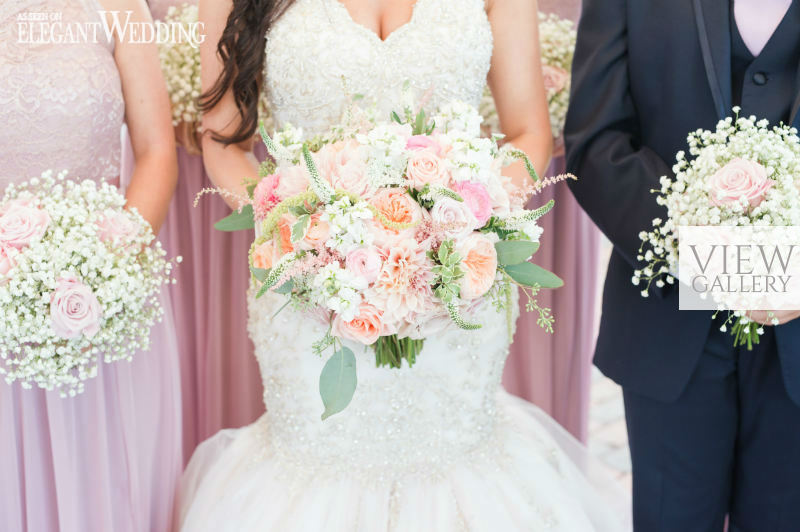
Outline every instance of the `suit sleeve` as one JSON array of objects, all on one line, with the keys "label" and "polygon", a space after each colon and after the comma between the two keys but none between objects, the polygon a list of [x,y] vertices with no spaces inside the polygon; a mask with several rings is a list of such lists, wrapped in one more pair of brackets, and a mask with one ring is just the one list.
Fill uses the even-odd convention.
[{"label": "suit sleeve", "polygon": [[640,244],[639,231],[651,229],[653,218],[666,216],[666,211],[656,203],[656,196],[651,190],[660,188],[659,179],[661,175],[672,175],[671,169],[654,151],[640,144],[639,121],[630,91],[627,35],[626,0],[584,0],[573,64],[571,100],[565,128],[567,170],[578,177],[578,181],[570,181],[569,185],[578,202],[633,267],[643,266],[636,259]]}]

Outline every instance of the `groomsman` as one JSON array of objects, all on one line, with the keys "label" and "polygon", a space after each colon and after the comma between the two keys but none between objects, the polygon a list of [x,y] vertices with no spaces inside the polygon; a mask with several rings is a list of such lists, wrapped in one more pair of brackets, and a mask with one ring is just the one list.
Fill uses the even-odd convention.
[{"label": "groomsman", "polygon": [[639,246],[638,232],[651,227],[652,219],[666,216],[650,189],[659,189],[659,176],[670,175],[676,152],[686,148],[686,134],[698,128],[711,129],[738,104],[744,114],[800,126],[800,0],[584,0],[573,69],[572,98],[565,131],[568,170],[580,178],[569,184],[576,198],[614,245],[605,285],[601,326],[595,357],[595,365],[623,387],[633,468],[634,525],[637,532],[721,532],[728,515],[732,532],[787,532],[800,530],[800,322],[795,311],[778,313],[783,324],[768,328],[755,349],[733,348],[733,338],[710,319],[710,312],[678,311],[677,286],[655,289],[649,299],[642,298],[631,282]]}]

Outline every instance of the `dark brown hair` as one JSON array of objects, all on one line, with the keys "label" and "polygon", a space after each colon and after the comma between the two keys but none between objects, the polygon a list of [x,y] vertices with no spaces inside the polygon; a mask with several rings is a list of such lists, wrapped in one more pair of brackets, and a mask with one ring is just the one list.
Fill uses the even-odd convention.
[{"label": "dark brown hair", "polygon": [[213,139],[226,145],[242,142],[250,139],[255,133],[258,122],[258,103],[263,84],[263,70],[265,58],[265,37],[271,25],[290,7],[294,0],[232,0],[233,5],[217,47],[217,52],[223,64],[222,71],[212,87],[200,97],[200,111],[208,111],[218,104],[227,90],[231,89],[241,120],[235,131],[230,135],[222,135],[211,131]]}]

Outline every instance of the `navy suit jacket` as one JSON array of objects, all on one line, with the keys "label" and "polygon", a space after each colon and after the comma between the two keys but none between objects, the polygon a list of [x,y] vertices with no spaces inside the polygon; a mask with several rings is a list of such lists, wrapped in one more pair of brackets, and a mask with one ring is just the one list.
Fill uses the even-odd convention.
[{"label": "navy suit jacket", "polygon": [[[652,227],[652,220],[667,214],[657,203],[651,189],[660,189],[659,177],[671,173],[677,151],[687,149],[686,135],[697,128],[714,129],[717,121],[731,114],[731,66],[728,0],[584,0],[574,61],[571,102],[565,129],[568,170],[579,177],[569,185],[577,200],[614,245],[605,284],[602,318],[594,362],[604,373],[633,392],[664,401],[676,400],[687,384],[706,343],[712,324],[711,312],[679,311],[677,288],[653,289],[648,299],[630,282],[634,269],[644,266],[636,260],[640,242],[638,232]],[[794,402],[800,405],[800,318],[776,328],[775,335],[786,387]],[[793,125],[800,127],[800,92],[796,89],[791,97]]]}]

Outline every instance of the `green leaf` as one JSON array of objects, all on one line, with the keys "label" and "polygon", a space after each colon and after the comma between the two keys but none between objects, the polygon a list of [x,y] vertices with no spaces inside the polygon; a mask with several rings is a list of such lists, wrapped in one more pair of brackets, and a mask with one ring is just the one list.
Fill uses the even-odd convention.
[{"label": "green leaf", "polygon": [[425,130],[425,114],[423,110],[420,110],[416,117],[416,122],[414,128],[414,134],[422,134]]},{"label": "green leaf", "polygon": [[292,227],[291,238],[291,242],[294,243],[298,242],[302,240],[310,223],[310,215],[305,214],[300,216]]},{"label": "green leaf", "polygon": [[263,283],[269,273],[269,269],[263,269],[250,266],[250,270],[255,279]]},{"label": "green leaf", "polygon": [[218,221],[214,226],[217,230],[229,232],[250,229],[254,229],[254,215],[252,205],[245,205],[241,210],[235,211],[228,216]]},{"label": "green leaf", "polygon": [[274,290],[274,292],[280,294],[284,295],[288,294],[293,290],[294,286],[293,281],[289,280]]},{"label": "green leaf", "polygon": [[519,264],[506,266],[502,269],[515,281],[524,286],[531,286],[538,285],[543,288],[557,288],[563,286],[563,281],[559,277],[539,266],[529,262],[524,262]]},{"label": "green leaf", "polygon": [[319,382],[319,390],[325,408],[321,417],[322,421],[346,408],[352,399],[357,385],[356,364],[354,353],[348,348],[343,346],[332,355],[323,368]]},{"label": "green leaf", "polygon": [[520,240],[513,241],[499,241],[494,244],[497,252],[498,263],[503,266],[514,265],[527,261],[539,248],[539,244],[534,242]]},{"label": "green leaf", "polygon": [[395,111],[392,111],[390,117],[391,115],[391,119],[399,124],[402,124],[402,121],[399,116]]}]

